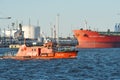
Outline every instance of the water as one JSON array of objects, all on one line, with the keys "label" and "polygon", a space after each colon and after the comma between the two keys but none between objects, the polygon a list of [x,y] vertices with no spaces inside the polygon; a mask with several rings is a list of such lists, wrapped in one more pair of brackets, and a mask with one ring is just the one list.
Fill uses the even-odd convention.
[{"label": "water", "polygon": [[[6,59],[8,60],[1,59],[0,62],[0,80],[120,80],[120,48],[112,48],[108,49],[79,49],[79,51],[77,59],[62,59],[44,60],[28,60],[22,61],[18,60]],[[2,48],[1,50],[0,48],[0,54],[7,52],[12,50],[6,48]]]}]

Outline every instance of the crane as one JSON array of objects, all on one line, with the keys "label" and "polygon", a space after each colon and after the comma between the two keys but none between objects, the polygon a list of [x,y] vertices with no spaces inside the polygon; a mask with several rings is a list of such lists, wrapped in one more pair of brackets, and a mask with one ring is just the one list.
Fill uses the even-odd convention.
[{"label": "crane", "polygon": [[9,17],[0,17],[0,19],[11,19],[10,15]]}]

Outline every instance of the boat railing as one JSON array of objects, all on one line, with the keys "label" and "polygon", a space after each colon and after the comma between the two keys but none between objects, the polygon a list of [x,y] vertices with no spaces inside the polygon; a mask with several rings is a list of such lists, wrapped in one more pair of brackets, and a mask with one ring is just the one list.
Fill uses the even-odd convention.
[{"label": "boat railing", "polygon": [[106,35],[116,35],[114,36],[119,35],[120,35],[120,32],[99,32],[99,34]]},{"label": "boat railing", "polygon": [[75,51],[77,49],[75,47],[71,47],[67,46],[68,47],[58,47],[57,50],[60,51]]}]

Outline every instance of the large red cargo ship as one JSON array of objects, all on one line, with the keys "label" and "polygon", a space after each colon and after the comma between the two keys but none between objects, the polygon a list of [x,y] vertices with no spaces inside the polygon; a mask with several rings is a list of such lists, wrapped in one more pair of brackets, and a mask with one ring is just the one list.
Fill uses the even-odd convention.
[{"label": "large red cargo ship", "polygon": [[100,32],[88,30],[86,30],[80,29],[82,30],[75,30],[73,31],[74,33],[75,38],[79,41],[78,42],[77,48],[115,48],[120,47],[120,33],[118,32],[110,32],[108,29],[108,32]]}]

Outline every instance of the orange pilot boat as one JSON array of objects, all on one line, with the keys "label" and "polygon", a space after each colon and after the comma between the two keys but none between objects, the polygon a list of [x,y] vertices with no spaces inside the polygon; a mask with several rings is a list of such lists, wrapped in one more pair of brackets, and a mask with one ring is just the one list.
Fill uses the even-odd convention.
[{"label": "orange pilot boat", "polygon": [[109,30],[106,32],[100,32],[89,30],[85,30],[81,29],[79,30],[75,30],[73,31],[74,33],[75,38],[78,40],[78,44],[77,47],[80,48],[115,48],[120,47],[120,32],[110,32],[110,30]]},{"label": "orange pilot boat", "polygon": [[49,43],[46,43],[42,46],[28,46],[24,44],[25,45],[21,45],[16,55],[12,56],[13,55],[9,56],[3,56],[0,58],[6,59],[10,59],[8,58],[13,59],[23,60],[30,59],[54,59],[69,58],[76,58],[77,56],[77,52],[74,47],[74,50],[72,47],[72,49],[68,47],[67,48],[63,47],[56,47],[55,44],[54,46],[52,42],[47,42]]}]

